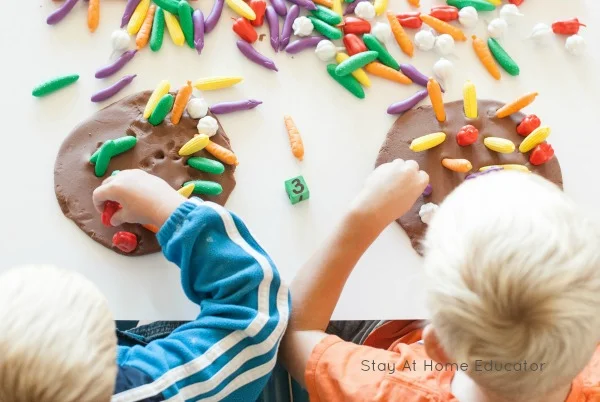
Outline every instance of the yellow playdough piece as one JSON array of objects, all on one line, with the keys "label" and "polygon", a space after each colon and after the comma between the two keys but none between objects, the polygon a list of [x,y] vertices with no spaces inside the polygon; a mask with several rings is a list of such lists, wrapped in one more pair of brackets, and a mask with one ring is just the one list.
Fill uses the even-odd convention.
[{"label": "yellow playdough piece", "polygon": [[496,6],[501,6],[502,4],[502,0],[485,0],[488,2]]},{"label": "yellow playdough piece", "polygon": [[546,140],[550,134],[551,130],[549,126],[542,126],[544,127],[539,127],[527,136],[519,146],[519,151],[523,153],[528,152],[534,148],[538,145]]},{"label": "yellow playdough piece", "polygon": [[471,81],[467,81],[463,88],[464,108],[465,116],[468,118],[474,119],[478,117],[478,108],[476,92],[476,87]]},{"label": "yellow playdough piece", "polygon": [[127,26],[127,32],[131,35],[136,35],[140,29],[143,23],[149,8],[150,4],[150,0],[142,0],[138,5],[134,11],[131,17]]},{"label": "yellow playdough piece", "polygon": [[193,86],[197,89],[206,91],[211,90],[215,90],[230,87],[242,81],[243,77],[238,76],[226,77],[221,76],[219,77],[213,77],[203,78],[198,80],[194,82]]},{"label": "yellow playdough piece", "polygon": [[333,0],[332,9],[334,12],[341,16],[343,16],[343,13],[342,0]]},{"label": "yellow playdough piece", "polygon": [[253,9],[246,3],[242,0],[225,0],[226,4],[235,12],[242,17],[252,21],[256,19],[256,15]]},{"label": "yellow playdough piece", "polygon": [[178,190],[177,191],[179,194],[187,198],[189,198],[193,193],[195,186],[193,183],[190,183],[186,185]]},{"label": "yellow playdough piece", "polygon": [[373,6],[374,4],[375,11],[377,16],[381,15],[384,13],[388,6],[388,0],[375,0]]},{"label": "yellow playdough piece", "polygon": [[410,149],[415,152],[421,152],[430,149],[443,143],[446,138],[446,134],[443,132],[438,132],[419,137],[415,139],[411,142]]},{"label": "yellow playdough piece", "polygon": [[164,11],[165,22],[170,36],[175,45],[179,46],[183,46],[185,42],[185,38],[180,24],[176,17],[172,14],[166,11]]},{"label": "yellow playdough piece", "polygon": [[179,156],[186,156],[191,155],[203,149],[208,145],[209,141],[209,137],[204,134],[200,134],[195,136],[186,143],[179,151]]},{"label": "yellow playdough piece", "polygon": [[[351,73],[351,74],[359,83],[365,87],[370,87],[371,83],[369,78],[365,71],[361,68],[360,68]],[[340,52],[336,54],[336,61],[338,64],[349,58],[349,57],[350,56],[345,53]]]},{"label": "yellow playdough piece", "polygon": [[488,137],[484,139],[484,145],[489,149],[496,152],[500,153],[504,153],[506,154],[514,152],[516,147],[513,142],[507,139],[495,137]]},{"label": "yellow playdough piece", "polygon": [[479,170],[481,172],[494,168],[499,167],[505,170],[514,170],[519,171],[526,172],[530,173],[529,167],[528,169],[527,166],[518,164],[505,164],[503,165],[493,165],[481,167]]},{"label": "yellow playdough piece", "polygon": [[170,89],[170,83],[166,80],[162,80],[158,85],[150,97],[146,106],[143,114],[144,118],[148,119],[154,110],[156,106],[162,97],[168,93]]}]

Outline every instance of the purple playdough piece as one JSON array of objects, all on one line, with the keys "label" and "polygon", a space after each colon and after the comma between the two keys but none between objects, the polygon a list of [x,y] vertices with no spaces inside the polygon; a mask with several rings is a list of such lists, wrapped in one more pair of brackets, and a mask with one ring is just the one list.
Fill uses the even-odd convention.
[{"label": "purple playdough piece", "polygon": [[128,23],[136,8],[142,0],[128,0],[122,17],[121,24],[121,28],[124,28]]},{"label": "purple playdough piece", "polygon": [[428,96],[428,91],[425,89],[418,92],[412,96],[402,101],[394,103],[388,107],[387,112],[389,114],[400,114],[405,112],[411,109],[417,105],[417,104]]},{"label": "purple playdough piece", "polygon": [[288,13],[286,17],[282,28],[281,33],[279,44],[279,49],[282,50],[287,46],[290,40],[292,33],[292,27],[295,19],[299,17],[300,13],[299,5],[293,5],[288,11]]},{"label": "purple playdough piece", "polygon": [[484,171],[470,174],[465,177],[465,180],[470,180],[490,173],[505,170],[501,167],[492,167]]},{"label": "purple playdough piece", "polygon": [[125,87],[130,84],[137,75],[128,75],[123,78],[113,85],[98,92],[91,97],[91,102],[100,102],[105,100],[115,95]]},{"label": "purple playdough piece", "polygon": [[354,13],[356,7],[359,3],[363,1],[368,1],[366,0],[355,0],[355,1],[349,4],[346,8],[343,14],[346,15]]},{"label": "purple playdough piece", "polygon": [[290,2],[299,6],[307,9],[308,10],[315,10],[317,9],[315,4],[310,0],[287,0]]},{"label": "purple playdough piece", "polygon": [[237,40],[236,44],[238,48],[241,52],[244,55],[250,60],[257,64],[274,71],[278,71],[278,70],[273,61],[260,53],[253,48],[250,44],[245,41],[241,40]]},{"label": "purple playdough piece", "polygon": [[433,189],[431,184],[428,184],[422,194],[424,196],[430,196],[432,194],[433,190]]},{"label": "purple playdough piece", "polygon": [[47,24],[52,25],[57,23],[61,21],[72,9],[79,0],[66,0],[61,7],[56,10],[47,17]]},{"label": "purple playdough piece", "polygon": [[98,70],[95,75],[96,78],[105,78],[114,74],[120,70],[124,66],[134,57],[138,50],[130,50],[125,52],[114,62]]},{"label": "purple playdough piece", "polygon": [[285,3],[284,0],[271,0],[271,4],[275,12],[279,15],[283,17],[285,17],[287,13],[287,8]]},{"label": "purple playdough piece", "polygon": [[313,36],[299,39],[287,45],[285,49],[286,53],[295,54],[312,47],[316,47],[321,40],[326,40],[327,38],[320,36]]},{"label": "purple playdough piece", "polygon": [[202,51],[204,46],[204,41],[205,25],[204,16],[201,10],[197,9],[193,13],[192,17],[194,24],[194,45],[199,55]]},{"label": "purple playdough piece", "polygon": [[269,26],[270,36],[270,42],[273,49],[278,53],[279,47],[279,22],[277,14],[274,8],[269,5],[266,9],[266,19]]},{"label": "purple playdough piece", "polygon": [[215,27],[222,13],[224,5],[224,0],[216,0],[210,13],[206,18],[204,22],[204,32],[207,33],[211,32]]},{"label": "purple playdough piece", "polygon": [[400,67],[401,71],[415,83],[426,88],[429,78],[416,69],[417,68],[410,64],[401,64]]},{"label": "purple playdough piece", "polygon": [[210,111],[214,114],[223,114],[230,113],[238,111],[249,110],[254,108],[263,103],[260,101],[252,99],[247,100],[238,101],[230,102],[225,102],[216,104],[210,107]]}]

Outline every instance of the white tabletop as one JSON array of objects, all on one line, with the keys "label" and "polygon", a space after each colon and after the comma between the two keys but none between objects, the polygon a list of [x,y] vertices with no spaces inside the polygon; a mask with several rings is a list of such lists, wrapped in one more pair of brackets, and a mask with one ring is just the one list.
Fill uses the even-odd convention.
[{"label": "white tabletop", "polygon": [[[7,1],[3,8],[4,24],[1,40],[3,81],[1,102],[2,120],[0,170],[2,177],[2,225],[0,229],[1,269],[25,263],[48,263],[79,271],[95,282],[106,295],[117,319],[191,319],[198,309],[185,298],[180,286],[178,269],[158,254],[135,258],[122,257],[94,242],[63,216],[54,195],[53,170],[57,149],[73,127],[100,108],[89,101],[91,94],[126,74],[137,73],[138,77],[120,96],[152,88],[162,79],[169,79],[177,89],[187,80],[213,75],[243,75],[246,81],[234,88],[205,94],[209,102],[255,98],[265,103],[253,111],[223,116],[221,121],[241,162],[236,172],[238,184],[226,206],[241,216],[277,264],[284,279],[289,281],[326,237],[372,169],[378,150],[395,117],[386,115],[387,105],[414,94],[420,87],[395,84],[374,77],[365,101],[354,98],[328,76],[324,64],[310,51],[293,56],[272,53],[266,27],[260,30],[268,36],[256,47],[275,61],[280,71],[275,73],[248,62],[236,48],[230,18],[234,14],[226,7],[218,27],[206,38],[206,48],[200,57],[192,49],[175,47],[165,33],[165,44],[158,54],[144,49],[118,76],[104,81],[93,79],[94,71],[108,61],[111,51],[110,34],[119,24],[125,1],[103,0],[100,28],[91,35],[86,26],[86,9],[81,3],[57,26],[47,26],[44,19],[58,4],[47,0]],[[551,141],[562,164],[566,192],[595,217],[600,217],[596,201],[600,198],[600,185],[592,170],[600,152],[597,119],[600,59],[600,2],[593,0],[526,0],[521,9],[525,16],[517,27],[510,28],[503,44],[521,67],[521,75],[515,79],[504,72],[501,82],[494,81],[478,62],[469,43],[457,43],[454,76],[447,84],[446,101],[461,99],[462,85],[467,78],[476,83],[479,97],[507,101],[535,89],[541,94],[529,109],[554,129]],[[363,257],[349,280],[334,315],[334,319],[374,319],[413,318],[426,316],[421,262],[400,227],[393,223]],[[577,16],[589,26],[581,30],[589,45],[586,54],[576,59],[564,50],[564,37],[556,38],[551,45],[542,49],[526,38],[536,23]],[[31,88],[50,77],[74,73],[82,74],[79,83],[42,100],[31,97]],[[301,164],[292,157],[282,119],[283,113],[292,115],[304,137],[306,158]],[[282,182],[301,173],[312,191],[310,201],[293,206],[288,202]],[[412,63],[429,75],[438,55],[417,51]],[[390,0],[390,9],[398,12],[410,10],[406,0]],[[398,61],[408,61],[394,42],[387,45]],[[443,1],[422,0],[422,11]],[[485,38],[485,22],[480,21],[475,33]],[[201,1],[199,5],[206,14],[213,2]],[[488,22],[496,16],[496,12],[480,14]]]}]

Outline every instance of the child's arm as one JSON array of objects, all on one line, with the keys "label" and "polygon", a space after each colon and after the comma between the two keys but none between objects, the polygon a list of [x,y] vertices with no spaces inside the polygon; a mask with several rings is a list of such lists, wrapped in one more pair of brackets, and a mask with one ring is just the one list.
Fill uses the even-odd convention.
[{"label": "child's arm", "polygon": [[416,162],[398,160],[378,167],[368,179],[364,188],[332,235],[319,250],[303,267],[292,282],[291,289],[294,299],[292,318],[282,344],[282,358],[288,370],[296,380],[303,384],[305,369],[315,346],[326,336],[325,331],[347,279],[362,255],[388,224],[404,214],[422,193],[428,182],[428,174],[420,171]]},{"label": "child's arm", "polygon": [[[186,201],[173,196],[174,191],[159,184],[158,179],[139,171],[123,171],[94,194],[98,207],[108,198],[123,205],[122,215],[112,220],[142,221],[162,227],[157,236],[166,257],[181,268],[182,286],[189,299],[201,307],[201,312],[197,319],[179,328],[166,338],[152,342],[145,347],[120,348],[117,362],[121,367],[134,368],[147,375],[151,381],[115,395],[112,401],[135,401],[159,394],[177,400],[256,400],[275,364],[279,342],[285,330],[289,314],[288,290],[269,257],[253,238],[241,220],[218,205],[197,200]],[[164,223],[160,218],[173,208],[177,208]],[[150,201],[154,199],[163,201],[160,208]],[[147,192],[139,193],[141,185]],[[163,188],[157,194],[156,187]]]}]

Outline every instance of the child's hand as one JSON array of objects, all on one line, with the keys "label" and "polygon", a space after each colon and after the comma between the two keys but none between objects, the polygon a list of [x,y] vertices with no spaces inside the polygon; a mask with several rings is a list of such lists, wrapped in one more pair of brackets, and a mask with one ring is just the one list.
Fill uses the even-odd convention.
[{"label": "child's hand", "polygon": [[105,201],[116,201],[123,207],[114,214],[111,220],[112,226],[117,226],[125,222],[129,223],[152,224],[160,227],[177,208],[181,204],[187,199],[179,194],[165,181],[158,177],[137,169],[122,171],[115,175],[108,178],[94,191],[93,196],[94,205],[98,212],[102,213]]},{"label": "child's hand", "polygon": [[364,188],[352,204],[352,212],[366,218],[368,223],[376,225],[381,229],[407,212],[423,192],[429,181],[429,177],[427,173],[419,170],[418,164],[412,160],[405,161],[401,159],[397,159],[392,162],[381,165],[371,173],[366,182]]}]

